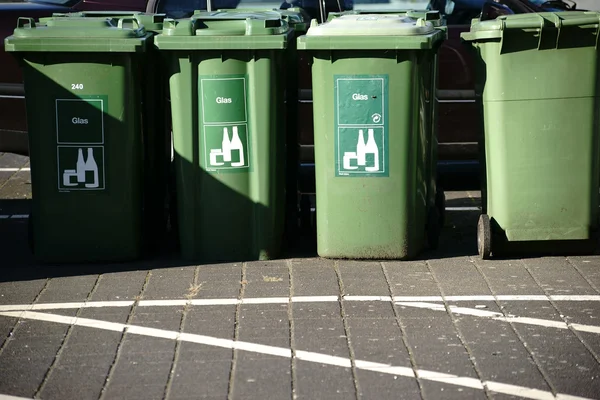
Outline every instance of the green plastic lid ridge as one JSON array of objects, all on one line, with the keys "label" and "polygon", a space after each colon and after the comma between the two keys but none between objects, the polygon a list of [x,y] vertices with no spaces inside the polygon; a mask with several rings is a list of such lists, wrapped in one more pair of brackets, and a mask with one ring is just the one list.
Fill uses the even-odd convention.
[{"label": "green plastic lid ridge", "polygon": [[14,36],[23,38],[40,37],[48,38],[81,37],[114,38],[140,38],[146,36],[146,31],[144,26],[139,23],[136,19],[131,17],[115,18],[100,18],[56,17],[45,19],[45,24],[37,24],[33,18],[28,18],[20,17],[17,22],[17,26],[14,31]]},{"label": "green plastic lid ridge", "polygon": [[164,19],[166,18],[166,14],[158,13],[159,14],[151,13],[146,13],[138,11],[78,11],[80,12],[62,13],[55,13],[50,17],[44,17],[39,19],[39,22],[45,24],[54,18],[119,18],[130,17],[134,18],[148,31],[158,31],[162,30]]},{"label": "green plastic lid ridge", "polygon": [[306,36],[409,36],[429,34],[434,31],[434,27],[432,23],[422,18],[412,18],[406,15],[394,14],[344,14],[325,23],[317,25],[312,24]]},{"label": "green plastic lid ridge", "polygon": [[582,28],[599,30],[600,24],[600,12],[578,11],[570,11],[566,12],[550,12],[519,14],[502,16],[492,20],[482,21],[478,19],[472,19],[470,31],[461,34],[461,38],[466,41],[472,41],[486,39],[496,39],[502,37],[503,32],[515,30],[535,30],[540,31],[550,29],[559,30],[573,28]]},{"label": "green plastic lid ridge", "polygon": [[137,52],[146,50],[146,42],[152,35],[134,18],[130,16],[115,18],[97,18],[65,17],[58,16],[50,18],[45,18],[43,23],[36,22],[33,18],[23,17],[18,18],[17,25],[12,36],[5,38],[5,50],[9,52],[77,52],[81,53],[94,52]]},{"label": "green plastic lid ridge", "polygon": [[287,22],[274,13],[270,15],[266,13],[260,16],[255,15],[251,16],[241,15],[237,16],[225,14],[219,15],[212,15],[213,13],[207,14],[196,14],[190,18],[181,20],[166,19],[164,24],[163,35],[170,36],[248,36],[271,35],[281,35],[286,33],[290,29]]}]

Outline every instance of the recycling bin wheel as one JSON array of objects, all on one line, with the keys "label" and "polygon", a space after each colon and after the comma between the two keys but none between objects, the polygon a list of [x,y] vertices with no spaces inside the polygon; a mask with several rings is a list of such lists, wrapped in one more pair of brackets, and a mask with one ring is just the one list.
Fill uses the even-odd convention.
[{"label": "recycling bin wheel", "polygon": [[477,237],[478,249],[479,256],[483,259],[490,259],[492,254],[492,236],[490,220],[488,214],[481,214],[478,223]]}]

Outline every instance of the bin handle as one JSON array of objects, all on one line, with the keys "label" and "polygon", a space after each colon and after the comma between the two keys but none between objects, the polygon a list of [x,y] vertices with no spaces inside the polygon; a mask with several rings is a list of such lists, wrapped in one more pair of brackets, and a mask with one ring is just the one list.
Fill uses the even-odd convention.
[{"label": "bin handle", "polygon": [[[548,27],[549,21],[540,14],[534,14],[540,24],[537,27],[525,20],[507,20],[506,18],[502,18],[501,23],[501,39],[500,54],[505,53],[505,45],[510,41],[507,37],[511,36],[511,31],[528,29],[535,30],[537,33],[538,44],[537,42],[537,50],[541,49],[543,41],[542,41],[544,29]],[[558,33],[556,37],[556,46],[558,43],[558,39],[562,22],[559,16],[553,13],[549,13],[549,17],[552,21],[554,27],[558,28]]]},{"label": "bin handle", "polygon": [[124,24],[126,23],[130,23],[133,25],[133,29],[139,29],[140,27],[140,25],[136,18],[130,17],[126,17],[122,18],[119,18],[118,24],[118,28],[120,29],[124,29]]},{"label": "bin handle", "polygon": [[27,17],[18,17],[17,24],[17,28],[35,28],[36,26],[35,21],[33,18]]},{"label": "bin handle", "polygon": [[595,37],[596,35],[595,48],[598,49],[598,44],[600,33],[600,14],[589,14],[584,16],[573,18],[563,19],[558,14],[553,13],[550,15],[554,16],[555,21],[555,25],[557,29],[556,48],[560,48],[561,29],[571,27],[575,27],[588,26],[592,25],[596,28]]},{"label": "bin handle", "polygon": [[510,42],[509,38],[512,34],[510,32],[514,30],[531,29],[535,30],[538,34],[538,42],[537,47],[538,51],[542,42],[542,33],[543,29],[546,24],[546,20],[540,14],[535,14],[536,18],[538,19],[539,25],[538,27],[532,26],[534,25],[526,21],[517,20],[508,20],[505,18],[501,18],[501,33],[500,50],[500,54],[505,54],[505,46],[508,46],[506,42]]},{"label": "bin handle", "polygon": [[[575,27],[585,25],[592,25],[596,27],[596,48],[597,50],[600,37],[600,14],[590,14],[574,18],[563,19],[557,13],[548,13],[544,16],[535,14],[539,21],[539,27],[533,27],[532,24],[517,20],[508,21],[505,17],[501,19],[501,27],[502,31],[500,53],[504,53],[506,43],[512,29],[535,29],[538,34],[538,42],[537,49],[540,50],[544,45],[543,38],[545,30],[547,34],[556,35],[555,39],[553,35],[550,39],[554,42],[555,49],[560,47],[561,31],[570,27]],[[546,31],[547,28],[552,28],[553,33]],[[545,46],[549,44],[548,42]]]}]

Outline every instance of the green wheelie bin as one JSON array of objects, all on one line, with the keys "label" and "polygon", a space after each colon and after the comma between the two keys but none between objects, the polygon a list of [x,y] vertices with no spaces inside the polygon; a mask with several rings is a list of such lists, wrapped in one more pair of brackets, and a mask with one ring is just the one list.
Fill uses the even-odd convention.
[{"label": "green wheelie bin", "polygon": [[314,20],[307,34],[298,39],[298,49],[310,51],[313,56],[313,86],[318,254],[323,257],[340,258],[404,259],[413,257],[427,246],[436,247],[440,232],[440,210],[436,208],[433,166],[435,154],[432,150],[433,135],[430,120],[426,115],[431,111],[426,101],[431,102],[433,56],[443,41],[445,34],[423,18],[412,18],[406,15],[359,14],[339,16],[319,26]]},{"label": "green wheelie bin", "polygon": [[122,261],[139,257],[142,252],[142,136],[140,110],[143,83],[137,72],[151,36],[135,18],[66,18],[56,17],[41,24],[30,18],[20,18],[13,35],[5,39],[5,50],[16,53],[22,63],[25,87],[30,149],[32,189],[32,239],[35,256],[43,262]]},{"label": "green wheelie bin", "polygon": [[480,257],[487,258],[508,251],[589,251],[596,247],[599,221],[599,89],[598,43],[600,12],[561,12],[512,15],[486,21],[473,20],[470,31],[461,36],[473,49],[478,63],[477,92],[481,98],[484,126],[480,146],[485,174],[482,190],[483,211],[478,223],[477,239]]},{"label": "green wheelie bin", "polygon": [[285,86],[283,68],[286,49],[292,34],[286,21],[269,12],[255,12],[250,16],[236,17],[232,15],[198,15],[182,20],[165,20],[164,32],[156,37],[156,44],[168,61],[174,143],[179,239],[183,258],[206,261],[265,259],[276,257],[281,247],[284,221],[285,135],[283,131],[284,92]]},{"label": "green wheelie bin", "polygon": [[[439,224],[443,228],[445,220],[445,198],[443,189],[437,181],[438,123],[439,107],[437,95],[438,83],[439,63],[438,52],[435,51],[425,55],[425,57],[432,56],[431,62],[423,64],[425,69],[423,77],[425,89],[423,93],[423,98],[426,109],[424,113],[425,126],[432,131],[426,134],[430,139],[430,148],[427,152],[431,152],[430,163],[429,167],[431,170],[427,173],[433,175],[437,179],[428,179],[431,186],[430,191],[435,194],[435,204],[440,214]],[[439,11],[435,10],[375,10],[352,10],[341,12],[332,12],[328,14],[328,21],[343,15],[357,15],[372,14],[395,15],[417,19],[420,18],[431,23],[435,28],[444,32],[444,39],[447,39],[447,27],[444,19],[442,19]],[[431,81],[426,81],[428,74],[431,74]]]},{"label": "green wheelie bin", "polygon": [[[169,214],[169,197],[170,181],[171,158],[170,111],[167,104],[167,92],[165,65],[155,46],[146,46],[145,51],[141,55],[145,59],[137,63],[138,73],[142,77],[141,94],[140,98],[143,136],[143,213],[144,251],[149,254],[159,252],[167,239]],[[144,27],[146,31],[154,35],[159,34],[162,30],[165,14],[152,14],[135,11],[83,11],[70,13],[55,13],[52,17],[39,19],[43,23],[48,20],[60,18],[135,18],[138,23]]]},{"label": "green wheelie bin", "polygon": [[285,161],[286,179],[285,185],[286,189],[285,226],[285,237],[289,246],[297,236],[298,216],[298,173],[299,165],[298,118],[298,97],[299,65],[298,54],[296,50],[296,41],[297,37],[306,33],[310,23],[310,17],[303,9],[295,7],[283,10],[279,9],[252,8],[234,9],[225,9],[212,12],[200,11],[195,11],[195,15],[204,15],[243,18],[254,16],[257,12],[264,16],[269,15],[275,18],[279,17],[287,22],[293,33],[286,50],[286,58],[282,68],[285,74],[286,85],[285,90],[285,100],[284,127],[286,135],[286,157]]}]

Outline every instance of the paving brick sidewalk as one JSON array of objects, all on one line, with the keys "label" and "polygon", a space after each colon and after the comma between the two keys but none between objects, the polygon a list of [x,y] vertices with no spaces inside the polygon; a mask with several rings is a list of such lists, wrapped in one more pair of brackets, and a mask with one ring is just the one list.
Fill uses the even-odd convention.
[{"label": "paving brick sidewalk", "polygon": [[[412,262],[335,261],[316,258],[311,247],[295,251],[282,260],[211,265],[183,265],[173,258],[110,265],[36,266],[27,252],[27,218],[0,218],[0,395],[47,399],[391,399],[552,398],[559,394],[600,399],[600,256],[553,257],[484,261],[475,256],[475,223],[479,212],[467,210],[479,204],[477,192],[449,192],[447,197],[449,210],[440,248]],[[29,209],[27,200],[0,200],[1,215],[25,215]],[[18,188],[27,184],[26,171],[16,170],[0,184],[0,196],[8,184]]]},{"label": "paving brick sidewalk", "polygon": [[[600,391],[600,331],[597,287],[600,283],[597,257],[552,258],[493,262],[482,262],[470,256],[441,260],[406,262],[368,262],[334,261],[313,258],[117,272],[0,283],[0,338],[0,393],[42,399],[99,398],[191,399],[196,398],[408,398],[502,398],[522,394],[544,399],[539,391],[597,398]],[[21,311],[25,305],[35,305],[26,314]],[[503,314],[529,318],[523,321]]]}]

